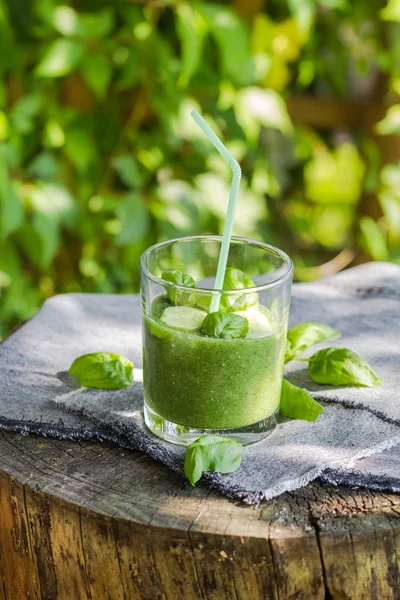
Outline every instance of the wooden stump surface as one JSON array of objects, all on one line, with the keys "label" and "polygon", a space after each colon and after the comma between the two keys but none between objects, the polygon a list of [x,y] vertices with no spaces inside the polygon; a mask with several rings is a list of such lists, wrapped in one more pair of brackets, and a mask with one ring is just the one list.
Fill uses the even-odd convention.
[{"label": "wooden stump surface", "polygon": [[315,483],[299,491],[285,494],[256,508],[230,501],[201,484],[193,488],[170,470],[138,452],[127,451],[113,445],[90,442],[72,442],[0,432],[0,560],[1,576],[0,597],[9,600],[41,599],[56,600],[142,600],[199,600],[318,599],[387,600],[400,598],[400,496],[339,488],[327,488]]}]

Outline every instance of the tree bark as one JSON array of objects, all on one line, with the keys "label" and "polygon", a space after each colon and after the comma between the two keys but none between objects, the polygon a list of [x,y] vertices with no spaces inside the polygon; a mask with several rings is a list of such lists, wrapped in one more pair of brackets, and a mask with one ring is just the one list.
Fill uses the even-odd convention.
[{"label": "tree bark", "polygon": [[100,443],[76,443],[1,432],[0,437],[0,597],[6,600],[29,599],[67,600],[174,600],[181,597],[187,600],[259,600],[314,599],[388,600],[400,598],[400,497],[392,494],[323,487],[317,483],[254,508],[233,502],[200,485],[193,488],[172,472],[143,454]]}]

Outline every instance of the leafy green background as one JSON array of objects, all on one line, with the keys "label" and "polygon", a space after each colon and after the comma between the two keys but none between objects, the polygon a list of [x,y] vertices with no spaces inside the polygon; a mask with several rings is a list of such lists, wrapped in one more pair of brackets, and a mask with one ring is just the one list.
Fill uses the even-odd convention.
[{"label": "leafy green background", "polygon": [[201,111],[243,166],[243,182],[234,233],[268,241],[285,249],[294,257],[298,279],[311,279],[367,259],[400,261],[400,150],[397,136],[400,132],[400,0],[369,0],[252,0],[229,2],[196,2],[157,0],[148,2],[83,0],[66,4],[52,0],[0,0],[0,338],[18,322],[30,317],[47,297],[60,292],[138,292],[138,260],[142,251],[157,240],[197,233],[221,231],[230,181],[230,171],[188,115],[193,107]]}]

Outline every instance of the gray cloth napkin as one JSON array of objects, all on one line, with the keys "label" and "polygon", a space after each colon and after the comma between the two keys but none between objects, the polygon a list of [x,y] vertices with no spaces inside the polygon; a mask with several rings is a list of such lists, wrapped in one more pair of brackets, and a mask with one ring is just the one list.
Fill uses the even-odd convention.
[{"label": "gray cloth napkin", "polygon": [[[370,389],[314,387],[301,362],[289,364],[286,375],[291,381],[308,389],[326,405],[327,409],[316,422],[285,421],[264,441],[245,447],[241,469],[230,475],[206,474],[207,482],[229,496],[252,504],[305,485],[318,476],[330,483],[343,483],[395,490],[400,489],[400,445],[400,410],[399,388],[400,384],[399,355],[400,313],[399,267],[384,263],[371,263],[316,283],[294,285],[290,324],[311,320],[329,324],[342,331],[344,339],[333,343],[351,348],[365,356],[383,379],[384,387]],[[37,433],[61,438],[110,440],[128,448],[141,450],[182,474],[184,449],[164,442],[148,432],[143,424],[142,413],[140,302],[138,296],[75,294],[57,296],[47,301],[39,313],[0,346],[0,428],[27,433]],[[74,359],[83,353],[102,350],[121,353],[134,361],[136,382],[130,389],[109,391],[78,388],[65,373]]]}]

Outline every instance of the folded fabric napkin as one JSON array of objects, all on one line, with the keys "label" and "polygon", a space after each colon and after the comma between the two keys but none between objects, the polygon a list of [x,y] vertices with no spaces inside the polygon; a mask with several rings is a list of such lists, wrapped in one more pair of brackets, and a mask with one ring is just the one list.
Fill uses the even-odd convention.
[{"label": "folded fabric napkin", "polygon": [[[370,486],[376,489],[400,490],[400,445],[400,390],[399,347],[400,325],[400,267],[384,263],[370,263],[318,282],[293,285],[290,325],[311,320],[331,325],[343,332],[343,339],[328,344],[347,347],[363,355],[383,379],[382,388],[334,388],[312,384],[302,362],[289,363],[287,370],[287,379],[306,388],[327,406],[327,410],[313,423],[291,420],[283,421],[267,439],[245,448],[241,469],[229,475],[205,474],[206,481],[228,496],[253,503],[305,485],[318,476],[330,483]],[[140,300],[138,296],[119,295],[67,294],[49,299],[36,316],[13,334],[0,347],[0,428],[70,439],[94,438],[112,441],[125,447],[143,451],[183,475],[184,449],[164,442],[151,434],[143,425],[142,412]],[[131,388],[120,390],[95,390],[76,386],[66,374],[76,356],[93,351],[108,351],[123,354],[135,363],[135,383]]]}]

